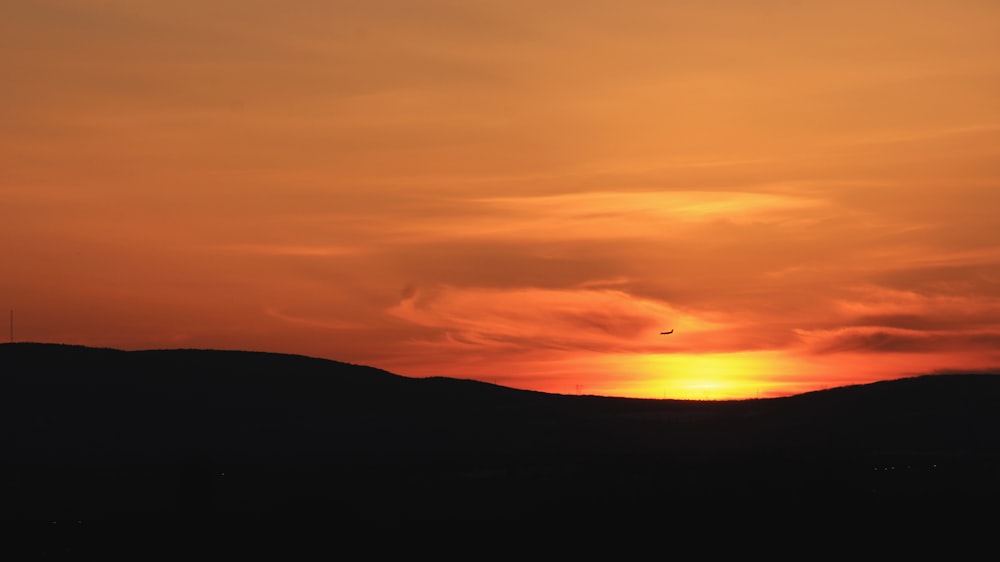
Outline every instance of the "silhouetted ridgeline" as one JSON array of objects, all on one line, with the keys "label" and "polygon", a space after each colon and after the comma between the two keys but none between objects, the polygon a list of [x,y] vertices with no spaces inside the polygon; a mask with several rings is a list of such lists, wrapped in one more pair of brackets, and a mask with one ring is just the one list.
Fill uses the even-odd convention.
[{"label": "silhouetted ridgeline", "polygon": [[360,526],[524,524],[558,520],[598,526],[635,520],[650,524],[649,511],[735,517],[755,513],[764,506],[789,513],[852,508],[860,518],[877,510],[902,516],[915,510],[963,509],[1000,498],[1000,377],[989,375],[936,375],[835,389],[779,399],[709,402],[554,395],[447,378],[413,379],[367,367],[299,356],[251,352],[196,350],[123,351],[62,345],[0,344],[0,404],[3,511],[5,521],[90,525],[107,521],[182,520],[193,525],[221,521],[335,522],[337,529]]}]

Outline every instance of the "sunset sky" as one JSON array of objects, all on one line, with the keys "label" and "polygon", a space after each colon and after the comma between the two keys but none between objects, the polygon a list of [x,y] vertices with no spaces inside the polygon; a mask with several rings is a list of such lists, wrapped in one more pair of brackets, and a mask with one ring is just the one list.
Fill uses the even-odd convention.
[{"label": "sunset sky", "polygon": [[684,1],[646,0],[0,0],[0,308],[14,311],[14,339],[135,349],[196,347],[293,353],[369,365],[407,376],[445,375],[555,393],[705,399],[764,397],[939,371],[1000,369],[1000,3],[990,0]]}]

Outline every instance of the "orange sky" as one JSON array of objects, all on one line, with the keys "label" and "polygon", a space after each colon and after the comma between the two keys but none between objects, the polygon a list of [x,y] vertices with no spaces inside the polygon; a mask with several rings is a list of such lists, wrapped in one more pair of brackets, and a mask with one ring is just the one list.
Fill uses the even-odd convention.
[{"label": "orange sky", "polygon": [[288,352],[371,365],[409,376],[448,375],[549,392],[710,399],[778,395],[942,370],[996,369],[1000,358],[1000,3],[985,0],[915,1],[409,0],[35,0],[5,4],[0,27],[0,307],[15,310],[15,339],[139,349],[197,347]]}]

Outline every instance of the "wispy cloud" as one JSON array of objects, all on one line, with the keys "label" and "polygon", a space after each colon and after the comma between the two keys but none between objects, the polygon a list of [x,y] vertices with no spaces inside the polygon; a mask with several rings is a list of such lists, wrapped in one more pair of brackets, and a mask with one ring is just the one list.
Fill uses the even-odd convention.
[{"label": "wispy cloud", "polygon": [[1000,344],[1000,326],[987,330],[963,330],[959,331],[921,330],[906,329],[889,326],[857,326],[830,330],[801,330],[797,332],[805,344],[807,352],[820,354],[853,353],[880,354],[887,353],[911,353],[924,354],[946,352],[971,353],[996,350]]},{"label": "wispy cloud", "polygon": [[549,350],[583,350],[615,353],[646,348],[656,342],[663,346],[664,342],[658,331],[673,328],[691,335],[720,328],[722,324],[676,309],[665,303],[636,297],[620,290],[602,289],[564,289],[513,288],[507,289],[465,288],[443,286],[416,292],[388,310],[391,315],[436,330],[438,339],[427,342],[438,346],[443,340],[458,347],[479,347],[483,352]]},{"label": "wispy cloud", "polygon": [[468,200],[461,204],[465,214],[422,220],[413,218],[400,226],[395,241],[422,243],[454,238],[466,240],[472,238],[504,240],[582,240],[639,239],[653,237],[679,238],[687,234],[684,226],[717,222],[736,224],[769,223],[798,220],[801,214],[824,206],[824,202],[816,199],[764,193],[685,191],[621,192],[589,192],[531,197],[494,197]]},{"label": "wispy cloud", "polygon": [[352,255],[364,251],[362,248],[349,246],[317,245],[293,245],[271,244],[236,244],[219,247],[219,250],[241,254],[248,254],[282,256],[321,257]]}]

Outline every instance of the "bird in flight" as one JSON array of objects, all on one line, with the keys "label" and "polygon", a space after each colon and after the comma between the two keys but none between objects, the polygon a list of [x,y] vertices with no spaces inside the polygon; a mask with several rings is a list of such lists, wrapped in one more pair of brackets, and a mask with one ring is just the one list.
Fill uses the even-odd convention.
[{"label": "bird in flight", "polygon": [[663,332],[660,332],[661,336],[662,335],[672,334],[674,330],[672,328],[671,330]]}]

